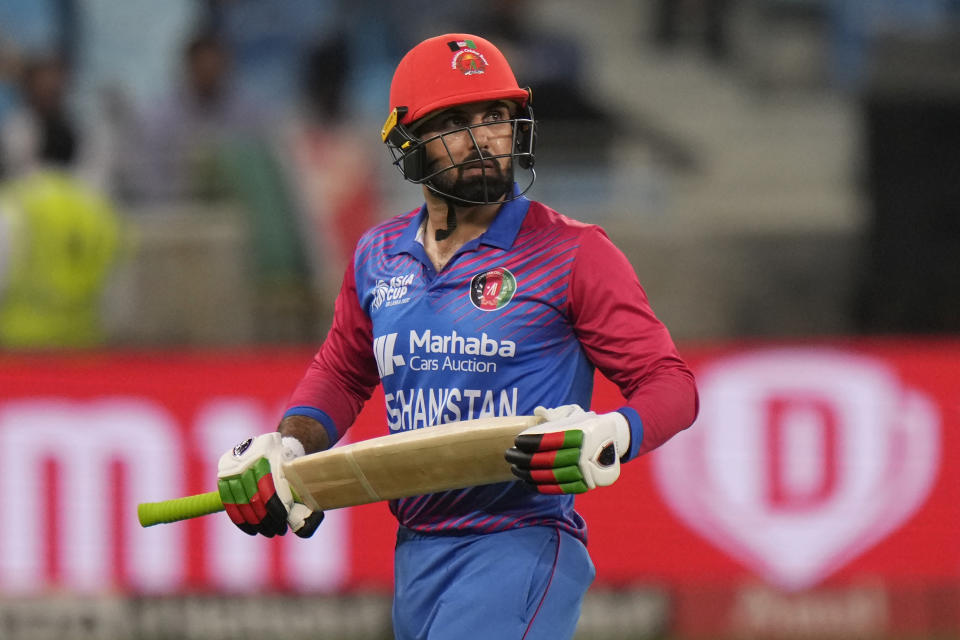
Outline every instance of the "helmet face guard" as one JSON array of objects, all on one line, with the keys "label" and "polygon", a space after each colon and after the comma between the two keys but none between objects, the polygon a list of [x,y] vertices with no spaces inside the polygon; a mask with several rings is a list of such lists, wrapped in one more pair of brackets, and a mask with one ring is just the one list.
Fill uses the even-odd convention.
[{"label": "helmet face guard", "polygon": [[[397,107],[392,111],[380,133],[393,158],[393,163],[406,180],[416,184],[423,184],[431,191],[443,199],[452,200],[460,204],[481,205],[512,200],[524,195],[533,185],[536,175],[534,169],[535,121],[529,102],[511,119],[488,123],[473,124],[443,132],[422,139],[416,136],[411,129],[401,123],[406,112],[406,107]],[[433,179],[447,172],[457,173],[465,169],[478,166],[481,170],[482,196],[475,198],[468,198],[444,191]],[[518,168],[527,172],[526,179],[517,181],[520,188],[516,191],[509,187],[506,194],[488,188],[488,172],[482,161],[503,159],[508,157],[511,187]],[[509,153],[493,154],[482,151],[473,131],[482,127],[503,127],[507,125],[511,126],[512,140]],[[468,153],[465,161],[457,162],[453,157],[446,139],[468,135],[473,147],[473,153]],[[438,140],[446,151],[448,162],[432,170],[429,165],[426,146]]]}]

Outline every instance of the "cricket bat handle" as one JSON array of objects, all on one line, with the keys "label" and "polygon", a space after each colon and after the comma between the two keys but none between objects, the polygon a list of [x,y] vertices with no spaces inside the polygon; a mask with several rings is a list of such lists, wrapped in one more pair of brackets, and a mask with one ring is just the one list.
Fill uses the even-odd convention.
[{"label": "cricket bat handle", "polygon": [[137,511],[139,521],[142,527],[148,527],[158,524],[174,522],[219,512],[225,510],[218,491],[213,491],[159,502],[143,503],[138,504]]}]

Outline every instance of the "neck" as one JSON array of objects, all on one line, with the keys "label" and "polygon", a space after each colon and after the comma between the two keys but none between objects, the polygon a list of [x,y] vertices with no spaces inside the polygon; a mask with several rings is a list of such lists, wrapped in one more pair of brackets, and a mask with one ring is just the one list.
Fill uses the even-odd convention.
[{"label": "neck", "polygon": [[449,235],[440,240],[436,240],[436,230],[448,229],[448,203],[425,188],[427,218],[424,239],[424,246],[438,272],[460,247],[471,240],[483,234],[494,220],[503,203],[496,203],[485,205],[453,205],[457,222],[456,226]]},{"label": "neck", "polygon": [[[503,203],[498,202],[484,205],[460,205],[454,204],[454,211],[456,218],[456,226],[447,238],[439,242],[444,243],[451,241],[458,242],[458,246],[482,234],[491,224]],[[436,230],[443,229],[448,229],[448,219],[449,207],[447,201],[439,197],[425,189],[426,195],[427,221],[426,234],[430,239],[434,239]]]}]

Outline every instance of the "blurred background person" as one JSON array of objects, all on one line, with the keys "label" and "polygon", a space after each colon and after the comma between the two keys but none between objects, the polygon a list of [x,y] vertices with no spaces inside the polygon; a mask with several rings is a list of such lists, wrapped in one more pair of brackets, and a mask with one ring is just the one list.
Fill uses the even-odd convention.
[{"label": "blurred background person", "polygon": [[348,85],[353,68],[348,42],[343,36],[335,35],[315,42],[307,51],[301,66],[301,89],[296,116],[290,119],[281,133],[280,149],[288,158],[288,171],[298,204],[299,224],[310,267],[310,274],[321,300],[331,300],[339,288],[340,276],[360,236],[377,221],[380,214],[379,157],[375,135],[364,136],[362,123],[357,121],[356,111],[349,104],[350,97]]},{"label": "blurred background person", "polygon": [[77,4],[69,0],[29,3],[12,0],[0,7],[0,64],[6,84],[6,97],[0,110],[0,235],[0,259],[3,283],[0,287],[0,349],[39,350],[103,346],[107,339],[102,316],[103,296],[115,265],[123,233],[121,216],[110,201],[116,142],[100,113],[84,119],[77,109],[73,84],[78,28]]},{"label": "blurred background person", "polygon": [[76,163],[80,143],[80,136],[75,119],[68,112],[66,103],[67,83],[67,73],[62,61],[54,57],[30,59],[25,63],[20,84],[23,104],[20,109],[7,116],[2,128],[4,157],[4,164],[11,175],[23,175],[44,165],[67,169]]},{"label": "blurred background person", "polygon": [[0,188],[0,276],[0,350],[83,348],[102,346],[106,340],[101,317],[102,296],[117,257],[122,229],[120,216],[108,200],[84,182],[62,171],[40,169],[6,182]]},{"label": "blurred background person", "polygon": [[139,119],[140,126],[139,139],[136,143],[139,157],[131,187],[131,200],[153,202],[160,201],[215,200],[223,197],[225,189],[218,167],[218,156],[226,145],[238,139],[256,139],[262,137],[267,123],[263,110],[241,95],[234,83],[231,53],[219,35],[207,29],[201,29],[189,38],[183,48],[181,74],[168,95],[145,107]]},{"label": "blurred background person", "polygon": [[95,122],[87,123],[78,118],[70,102],[70,71],[65,61],[56,54],[30,56],[23,61],[20,71],[16,106],[8,111],[0,124],[0,164],[8,178],[21,177],[39,169],[52,168],[68,172],[95,188],[103,190],[109,189],[114,157],[113,139],[99,117]]},{"label": "blurred background person", "polygon": [[304,57],[317,41],[334,35],[340,25],[339,14],[341,2],[335,0],[197,0],[201,11],[200,20],[212,31],[217,33],[231,53],[232,65],[238,92],[274,112],[285,112],[290,110],[300,98],[300,70],[304,63]]}]

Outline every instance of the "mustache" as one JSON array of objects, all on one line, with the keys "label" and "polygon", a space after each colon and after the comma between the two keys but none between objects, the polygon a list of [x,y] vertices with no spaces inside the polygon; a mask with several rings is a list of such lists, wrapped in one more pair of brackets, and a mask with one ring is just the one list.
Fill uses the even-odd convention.
[{"label": "mustache", "polygon": [[[484,168],[495,171],[499,171],[500,167],[496,160],[496,156],[480,151],[474,151],[467,156],[464,160],[459,163],[460,170],[468,168],[476,168],[479,166],[484,166]],[[489,164],[491,166],[485,166]]]},{"label": "mustache", "polygon": [[445,162],[450,163],[445,167],[439,170],[442,174],[454,171],[461,174],[465,169],[482,167],[487,171],[496,174],[501,173],[501,168],[497,160],[498,156],[480,151],[474,150],[464,159],[459,162],[454,162],[449,158],[436,158],[429,163],[430,170],[437,170],[437,165]]},{"label": "mustache", "polygon": [[489,153],[485,153],[481,150],[474,149],[462,162],[462,164],[484,160],[490,160],[495,159],[493,155]]}]

